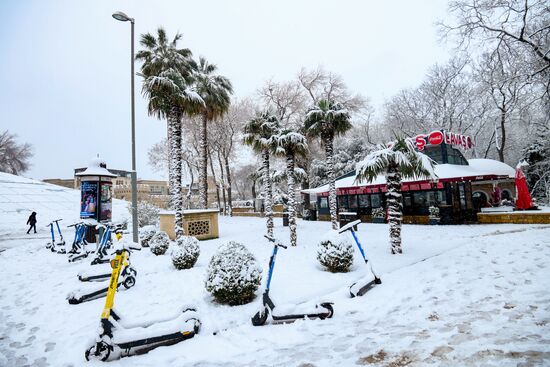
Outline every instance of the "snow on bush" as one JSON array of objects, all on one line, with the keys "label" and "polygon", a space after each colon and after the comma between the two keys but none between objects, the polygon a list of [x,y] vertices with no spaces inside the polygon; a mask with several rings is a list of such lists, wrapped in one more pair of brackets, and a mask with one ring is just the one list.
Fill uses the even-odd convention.
[{"label": "snow on bush", "polygon": [[149,246],[151,250],[152,253],[156,255],[161,255],[165,254],[169,246],[170,240],[166,232],[162,231],[157,231],[152,237],[149,241]]},{"label": "snow on bush", "polygon": [[324,267],[331,272],[347,272],[353,263],[353,258],[354,254],[353,249],[353,245],[345,234],[340,234],[334,230],[325,234],[318,245],[317,258]]},{"label": "snow on bush", "polygon": [[187,236],[179,236],[176,241],[176,246],[172,252],[172,261],[177,270],[189,269],[193,267],[197,261],[200,253],[199,241],[195,237]]},{"label": "snow on bush", "polygon": [[207,291],[211,293],[217,302],[232,305],[240,305],[248,303],[254,299],[255,293],[261,283],[262,275],[262,270],[257,264],[256,260],[252,253],[243,245],[233,241],[228,242],[228,243],[221,245],[211,259],[207,271],[207,278],[205,284]]},{"label": "snow on bush", "polygon": [[[159,218],[160,209],[156,206],[147,202],[143,201],[139,201],[137,204],[138,216],[138,226],[141,227],[149,225],[156,225],[159,223],[160,217]],[[132,205],[130,202],[127,206],[130,215],[132,215]]]},{"label": "snow on bush", "polygon": [[149,242],[154,235],[157,231],[155,227],[153,226],[146,226],[139,229],[139,240],[142,247],[149,247]]}]

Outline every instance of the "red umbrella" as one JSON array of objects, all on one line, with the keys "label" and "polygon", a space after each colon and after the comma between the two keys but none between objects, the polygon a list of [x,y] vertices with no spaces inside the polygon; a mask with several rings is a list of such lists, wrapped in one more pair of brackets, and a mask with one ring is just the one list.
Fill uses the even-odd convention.
[{"label": "red umbrella", "polygon": [[515,184],[517,193],[517,197],[515,205],[517,209],[525,210],[531,208],[533,205],[531,196],[527,185],[526,178],[521,168],[524,164],[524,162],[520,162],[516,167],[515,178]]}]

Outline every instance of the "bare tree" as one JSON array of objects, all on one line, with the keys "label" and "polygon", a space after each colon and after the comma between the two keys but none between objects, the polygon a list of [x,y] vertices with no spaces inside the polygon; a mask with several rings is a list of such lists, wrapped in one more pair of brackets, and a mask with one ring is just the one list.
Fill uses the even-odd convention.
[{"label": "bare tree", "polygon": [[508,127],[513,120],[524,106],[528,84],[521,71],[514,62],[510,59],[511,55],[507,53],[503,53],[498,49],[493,53],[484,55],[481,60],[479,67],[479,75],[482,85],[485,87],[498,114],[498,118],[494,119],[494,139],[498,157],[501,162],[505,162],[505,152],[507,148]]},{"label": "bare tree", "polygon": [[456,22],[447,24],[441,23],[440,28],[445,36],[458,36],[458,47],[468,49],[472,44],[493,53],[497,49],[502,52],[514,49],[519,58],[515,61],[529,66],[526,70],[526,76],[535,79],[545,86],[545,94],[549,93],[550,79],[550,8],[547,0],[455,0],[450,3],[449,8],[450,13],[455,17]]},{"label": "bare tree", "polygon": [[0,171],[16,175],[18,175],[26,171],[30,168],[29,160],[33,156],[31,144],[26,143],[20,144],[16,141],[17,135],[8,132],[10,131],[6,130],[0,134]]}]

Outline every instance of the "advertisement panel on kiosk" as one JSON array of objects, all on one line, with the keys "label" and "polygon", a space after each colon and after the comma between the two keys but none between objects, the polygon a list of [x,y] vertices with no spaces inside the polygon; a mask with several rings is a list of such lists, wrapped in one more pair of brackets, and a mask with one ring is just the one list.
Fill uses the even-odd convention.
[{"label": "advertisement panel on kiosk", "polygon": [[98,182],[81,182],[81,204],[80,217],[84,219],[87,218],[97,219],[98,192]]},{"label": "advertisement panel on kiosk", "polygon": [[100,215],[99,221],[110,221],[112,217],[112,184],[109,182],[101,182],[100,209]]}]

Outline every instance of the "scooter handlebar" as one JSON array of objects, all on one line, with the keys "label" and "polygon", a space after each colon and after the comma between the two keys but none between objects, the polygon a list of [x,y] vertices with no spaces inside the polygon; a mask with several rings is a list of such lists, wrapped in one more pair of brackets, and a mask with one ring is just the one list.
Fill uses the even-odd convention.
[{"label": "scooter handlebar", "polygon": [[273,237],[270,236],[266,234],[266,235],[263,236],[270,241],[274,243],[276,246],[281,247],[285,249],[287,249],[287,246],[282,244],[282,243]]}]

